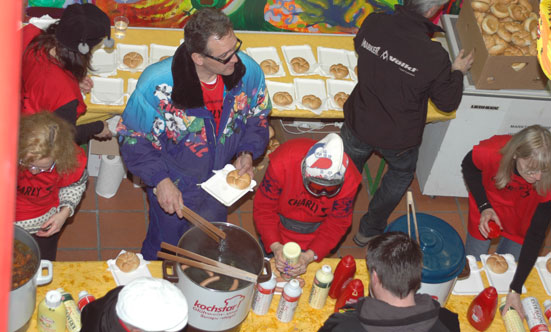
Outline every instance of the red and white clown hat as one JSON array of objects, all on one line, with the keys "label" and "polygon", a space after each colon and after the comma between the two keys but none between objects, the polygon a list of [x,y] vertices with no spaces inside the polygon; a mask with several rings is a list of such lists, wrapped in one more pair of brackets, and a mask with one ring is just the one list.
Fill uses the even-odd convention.
[{"label": "red and white clown hat", "polygon": [[349,162],[348,158],[345,154],[342,139],[337,133],[330,133],[321,140],[315,143],[309,150],[306,155],[304,160],[305,172],[304,176],[323,179],[330,181],[343,181],[347,166]]}]

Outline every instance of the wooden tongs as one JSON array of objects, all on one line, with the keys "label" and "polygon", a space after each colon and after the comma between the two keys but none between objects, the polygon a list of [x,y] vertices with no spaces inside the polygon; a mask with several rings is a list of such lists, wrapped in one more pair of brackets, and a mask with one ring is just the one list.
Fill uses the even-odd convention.
[{"label": "wooden tongs", "polygon": [[205,219],[195,212],[184,205],[183,205],[181,209],[182,213],[183,213],[185,218],[204,232],[210,237],[219,243],[221,239],[226,239],[226,234],[221,230]]},{"label": "wooden tongs", "polygon": [[161,248],[168,250],[180,255],[190,257],[186,258],[180,256],[174,255],[160,251],[158,251],[157,256],[168,260],[205,270],[254,283],[257,283],[258,276],[252,273],[214,260],[165,242],[161,242]]},{"label": "wooden tongs", "polygon": [[415,206],[413,200],[412,193],[409,189],[407,192],[407,217],[408,231],[408,235],[411,237],[410,213],[410,209],[413,216],[414,225],[415,231],[415,240],[419,243],[420,243],[418,227],[416,216]]}]

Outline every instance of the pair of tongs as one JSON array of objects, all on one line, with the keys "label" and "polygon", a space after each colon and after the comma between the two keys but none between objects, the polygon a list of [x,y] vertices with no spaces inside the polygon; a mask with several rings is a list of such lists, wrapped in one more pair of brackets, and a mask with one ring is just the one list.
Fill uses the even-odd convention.
[{"label": "pair of tongs", "polygon": [[170,254],[160,251],[157,254],[158,257],[174,261],[179,263],[231,277],[255,283],[257,282],[258,276],[252,273],[214,260],[200,255],[182,248],[175,246],[165,242],[161,242],[161,248],[168,250],[180,255],[190,257],[186,258],[179,256]]},{"label": "pair of tongs", "polygon": [[410,213],[410,209],[413,216],[414,225],[415,233],[416,236],[415,239],[418,243],[420,243],[418,227],[416,215],[415,206],[413,200],[412,193],[409,189],[407,192],[407,218],[408,230],[408,234],[411,239],[411,230]]}]

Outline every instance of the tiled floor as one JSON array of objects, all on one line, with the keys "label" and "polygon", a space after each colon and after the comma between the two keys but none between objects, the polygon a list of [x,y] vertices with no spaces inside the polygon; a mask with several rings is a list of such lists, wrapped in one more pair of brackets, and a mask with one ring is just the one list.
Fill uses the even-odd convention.
[{"label": "tiled floor", "polygon": [[[60,239],[57,259],[61,261],[96,260],[104,260],[112,258],[122,249],[139,251],[146,232],[148,217],[148,203],[143,189],[134,187],[131,181],[124,179],[117,193],[113,198],[105,199],[95,193],[95,178],[91,177],[85,194],[76,214],[70,220],[64,229]],[[447,221],[465,239],[468,211],[467,198],[441,197],[430,197],[422,195],[416,178],[411,186],[417,212],[426,212]],[[352,238],[358,229],[361,216],[366,212],[370,196],[366,189],[365,172],[364,180],[358,194],[354,208],[353,226],[332,256],[341,257],[347,254],[351,254],[357,258],[364,258],[364,249],[358,247],[353,243]],[[228,221],[244,228],[253,234],[256,234],[253,223],[252,212],[252,201],[253,193],[249,193],[233,206],[228,217]],[[391,221],[406,213],[406,202],[404,197],[389,219]],[[375,155],[368,162],[371,173],[375,174],[380,159]],[[542,254],[549,252],[551,248],[551,240],[548,234]]]}]

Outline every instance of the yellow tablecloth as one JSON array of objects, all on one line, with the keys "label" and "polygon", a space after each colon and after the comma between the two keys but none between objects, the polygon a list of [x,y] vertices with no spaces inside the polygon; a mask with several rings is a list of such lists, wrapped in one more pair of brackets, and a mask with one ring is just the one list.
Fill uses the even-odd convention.
[{"label": "yellow tablecloth", "polygon": [[[324,308],[320,310],[312,309],[308,303],[308,296],[315,273],[324,263],[335,269],[340,259],[330,258],[324,260],[320,263],[312,263],[308,268],[307,274],[303,276],[306,284],[293,320],[289,323],[280,323],[275,316],[275,312],[280,296],[275,294],[269,313],[262,317],[250,312],[242,326],[241,331],[246,332],[271,331],[300,331],[304,332],[317,331],[334,309],[335,300],[329,298]],[[54,262],[54,274],[52,283],[37,288],[37,304],[43,299],[47,291],[62,287],[76,298],[81,290],[86,290],[98,298],[104,295],[116,285],[111,273],[107,269],[107,264],[102,261],[92,261],[88,262]],[[466,318],[467,308],[475,296],[467,296],[451,295],[445,307],[459,315],[461,331],[476,331],[468,322]],[[541,305],[545,299],[550,298],[546,293],[535,268],[530,274],[525,285],[528,291],[527,295],[536,297]],[[356,277],[362,280],[367,291],[368,285],[368,275],[364,260],[356,259],[357,268]],[[498,312],[488,332],[506,331]],[[153,277],[162,277],[161,262],[153,261],[148,266]],[[35,310],[29,331],[37,331]],[[481,272],[484,285],[489,286],[484,272]]]},{"label": "yellow tablecloth", "polygon": [[[318,46],[354,50],[353,41],[353,36],[347,35],[304,34],[294,33],[245,32],[236,32],[237,36],[243,41],[242,49],[244,50],[249,47],[259,47],[272,46],[277,49],[280,59],[284,62],[284,57],[281,49],[281,45],[300,45],[309,44],[316,55]],[[129,28],[124,39],[115,39],[116,43],[146,45],[153,43],[170,46],[178,46],[183,36],[183,29],[176,29]],[[104,120],[114,115],[123,113],[124,105],[118,106],[99,105],[90,103],[90,94],[85,97],[88,108],[86,113],[78,119],[77,124],[83,124],[99,120]],[[343,111],[331,110],[325,111],[318,115],[308,110],[281,110],[273,109],[270,116],[277,117],[308,118],[337,119],[343,119]],[[428,111],[427,122],[443,121],[455,118],[455,113],[449,114],[439,111],[431,104]],[[125,92],[128,78],[139,78],[140,72],[132,72],[118,70],[116,76],[124,79]],[[289,74],[288,68],[284,65],[286,77],[269,78],[270,80],[289,83],[293,82],[294,77]],[[322,79],[327,79],[319,75],[305,76],[305,78]]]}]

